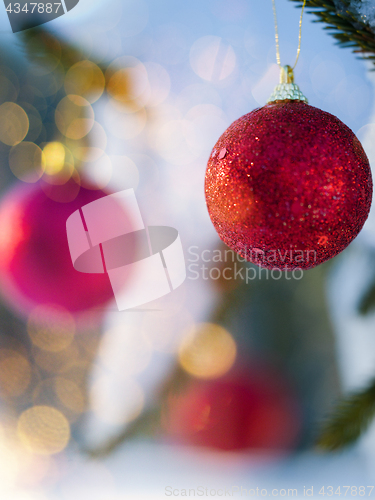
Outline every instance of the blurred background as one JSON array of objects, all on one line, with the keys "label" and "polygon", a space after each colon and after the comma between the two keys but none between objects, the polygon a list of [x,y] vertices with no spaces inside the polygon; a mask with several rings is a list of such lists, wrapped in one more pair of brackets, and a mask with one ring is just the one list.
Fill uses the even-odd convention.
[{"label": "blurred background", "polygon": [[[69,13],[40,27],[12,34],[5,8],[0,11],[0,496],[7,500],[76,500],[160,499],[169,496],[218,496],[227,491],[234,495],[263,496],[319,496],[320,488],[352,486],[351,496],[374,483],[374,427],[353,446],[337,453],[323,453],[314,447],[321,424],[342,393],[363,387],[375,374],[374,315],[370,306],[359,307],[374,282],[375,228],[372,214],[360,236],[338,257],[301,275],[276,279],[241,260],[220,242],[206,210],[203,185],[207,160],[217,139],[234,120],[265,103],[278,81],[271,0],[212,0],[178,3],[168,0],[81,0]],[[65,221],[76,209],[107,194],[133,187],[146,225],[169,225],[179,230],[187,266],[187,281],[172,293],[137,309],[118,312],[107,275],[80,274],[73,269],[66,239]],[[371,162],[375,152],[374,78],[369,65],[342,48],[305,13],[301,55],[294,77],[311,104],[337,116],[353,130],[362,142]],[[288,0],[277,0],[282,65],[295,62],[300,11]]]}]

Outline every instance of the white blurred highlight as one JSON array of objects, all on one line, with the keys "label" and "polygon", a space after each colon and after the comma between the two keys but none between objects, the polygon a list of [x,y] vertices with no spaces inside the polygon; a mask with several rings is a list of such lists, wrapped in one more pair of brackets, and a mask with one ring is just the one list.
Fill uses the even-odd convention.
[{"label": "white blurred highlight", "polygon": [[255,100],[259,105],[264,106],[275,88],[279,81],[279,76],[280,70],[277,64],[272,64],[265,73],[252,88],[252,94]]},{"label": "white blurred highlight", "polygon": [[191,48],[190,53],[190,63],[194,72],[204,80],[213,81],[219,81],[223,80],[232,74],[236,66],[236,56],[232,47],[223,41],[220,37],[214,36],[204,36],[196,41]]}]

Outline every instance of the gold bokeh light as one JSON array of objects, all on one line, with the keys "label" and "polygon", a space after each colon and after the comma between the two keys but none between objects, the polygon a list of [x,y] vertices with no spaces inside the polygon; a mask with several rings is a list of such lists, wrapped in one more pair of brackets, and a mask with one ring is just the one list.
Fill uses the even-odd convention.
[{"label": "gold bokeh light", "polygon": [[55,115],[55,119],[57,127],[62,134],[68,138],[78,140],[86,136],[92,128],[94,124],[94,112],[89,102],[81,96],[75,95],[68,95],[60,101],[56,108]]},{"label": "gold bokeh light", "polygon": [[78,414],[83,412],[85,408],[85,399],[82,391],[78,385],[72,380],[66,378],[58,377],[55,380],[55,388],[56,394],[63,405],[70,410]]},{"label": "gold bokeh light", "polygon": [[70,345],[74,338],[76,325],[73,316],[63,308],[55,306],[39,306],[31,312],[29,317],[27,327],[29,335],[34,345],[43,350],[51,352],[59,352],[65,349]]},{"label": "gold bokeh light", "polygon": [[62,411],[65,417],[71,422],[76,420],[79,414],[83,412],[85,408],[85,399],[83,385],[81,384],[82,388],[73,380],[75,376],[71,377],[71,372],[65,376],[55,376],[41,380],[36,386],[32,394],[32,401],[35,406],[47,405],[52,406],[60,411]]},{"label": "gold bokeh light", "polygon": [[146,68],[138,59],[128,56],[124,56],[114,61],[109,67],[106,73],[107,87],[107,91],[112,98],[119,103],[125,104],[129,111],[137,111],[145,105],[150,95],[150,85]]},{"label": "gold bokeh light", "polygon": [[22,413],[18,420],[17,429],[18,436],[23,446],[29,451],[36,454],[47,455],[51,455],[62,451],[68,444],[70,437],[70,426],[68,421],[64,415],[56,409],[50,406],[33,406]]},{"label": "gold bokeh light", "polygon": [[59,173],[63,169],[65,162],[65,149],[63,144],[59,142],[55,141],[46,144],[43,150],[45,161],[45,170],[48,175],[55,175]]},{"label": "gold bokeh light", "polygon": [[30,383],[31,377],[31,367],[29,361],[20,353],[12,349],[2,349],[0,352],[0,396],[6,398],[17,397],[24,393]]},{"label": "gold bokeh light", "polygon": [[31,183],[37,182],[43,174],[45,169],[45,159],[42,151],[37,145],[32,142],[25,142],[20,143],[12,148],[9,153],[9,166],[13,174],[21,181]]},{"label": "gold bokeh light", "polygon": [[126,102],[131,101],[130,91],[130,87],[131,83],[129,70],[125,69],[122,69],[115,72],[110,78],[107,85],[107,89],[109,94],[115,99],[122,102]]},{"label": "gold bokeh light", "polygon": [[84,96],[91,103],[97,101],[103,93],[105,86],[105,78],[101,69],[94,63],[88,60],[84,60],[76,63],[67,72],[65,79],[65,90],[67,94],[79,95]]},{"label": "gold bokeh light", "polygon": [[208,323],[203,323],[195,326],[188,331],[180,346],[179,353],[179,362],[183,369],[190,374],[198,378],[207,379],[217,378],[228,372],[235,362],[237,349],[236,344],[231,334],[222,327],[216,324]]},{"label": "gold bokeh light", "polygon": [[34,346],[33,353],[34,360],[37,365],[45,371],[54,374],[62,374],[67,372],[74,368],[79,359],[79,351],[76,342],[72,342],[66,348],[58,352],[45,350]]},{"label": "gold bokeh light", "polygon": [[45,172],[43,178],[48,184],[59,185],[64,185],[76,174],[75,165],[75,161],[72,153],[66,146],[66,145],[58,141],[54,141],[43,145],[43,152],[45,160]]},{"label": "gold bokeh light", "polygon": [[29,128],[29,119],[24,109],[13,102],[6,102],[0,105],[0,141],[9,146],[14,146],[22,141],[27,135]]},{"label": "gold bokeh light", "polygon": [[66,144],[75,158],[79,161],[85,162],[98,161],[102,156],[107,146],[108,140],[106,132],[102,125],[97,122],[94,122],[92,129],[84,139],[79,141],[67,140]]}]

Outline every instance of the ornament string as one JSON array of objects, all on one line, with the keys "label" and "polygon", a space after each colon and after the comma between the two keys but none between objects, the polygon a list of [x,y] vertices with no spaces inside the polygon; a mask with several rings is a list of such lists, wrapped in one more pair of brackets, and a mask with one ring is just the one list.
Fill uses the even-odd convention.
[{"label": "ornament string", "polygon": [[[280,56],[279,36],[278,29],[278,25],[276,9],[275,0],[272,0],[273,7],[273,11],[275,26],[275,31],[276,53],[276,58],[278,66],[282,68]],[[299,24],[299,34],[297,54],[295,62],[292,68],[294,70],[296,66],[299,59],[301,49],[302,31],[302,25],[303,15],[306,4],[306,0],[304,0],[301,13]]]}]

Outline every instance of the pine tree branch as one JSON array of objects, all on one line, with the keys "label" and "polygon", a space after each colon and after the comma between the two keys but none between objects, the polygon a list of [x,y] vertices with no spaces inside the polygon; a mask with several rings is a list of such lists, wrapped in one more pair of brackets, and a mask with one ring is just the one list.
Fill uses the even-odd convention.
[{"label": "pine tree branch", "polygon": [[[345,48],[352,48],[354,53],[359,53],[362,59],[375,60],[375,31],[368,25],[358,18],[357,14],[351,10],[347,0],[311,0],[307,0],[306,6],[312,9],[309,13],[314,14],[318,19],[314,22],[324,22],[327,26],[325,27],[336,40],[338,45]],[[300,0],[290,0],[298,3],[300,8],[303,2]]]},{"label": "pine tree branch", "polygon": [[[30,60],[41,65],[48,64],[48,60],[51,59],[59,60],[65,72],[76,63],[86,59],[83,53],[73,44],[69,43],[61,38],[56,36],[45,28],[43,27],[37,27],[20,32],[25,42],[25,49]],[[105,72],[107,68],[107,65],[98,63],[95,59],[90,57],[91,61],[96,63],[101,70]]]},{"label": "pine tree branch", "polygon": [[375,309],[375,283],[373,283],[370,287],[366,292],[362,298],[359,305],[358,309],[360,313],[360,314],[364,315],[369,313]]},{"label": "pine tree branch", "polygon": [[375,378],[366,389],[360,392],[351,395],[343,399],[336,407],[333,412],[324,425],[317,442],[317,446],[322,449],[328,451],[332,451],[341,449],[355,442],[368,427],[375,415]]},{"label": "pine tree branch", "polygon": [[82,59],[80,52],[74,46],[60,40],[53,36],[46,28],[36,27],[22,32],[22,36],[25,42],[25,48],[30,59],[41,64],[45,63],[50,58],[54,58],[60,60],[65,70],[70,68],[74,64]]}]

